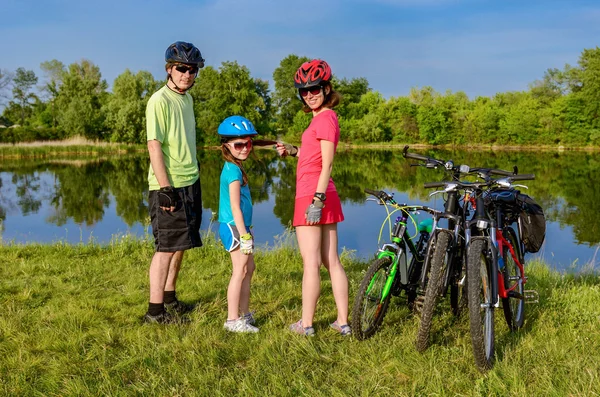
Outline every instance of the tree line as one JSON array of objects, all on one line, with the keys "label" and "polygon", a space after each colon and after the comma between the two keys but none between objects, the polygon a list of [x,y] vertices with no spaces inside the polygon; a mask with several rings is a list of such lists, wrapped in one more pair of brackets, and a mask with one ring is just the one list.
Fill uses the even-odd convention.
[{"label": "tree line", "polygon": [[[567,65],[562,69],[548,69],[540,80],[533,81],[526,91],[496,93],[493,97],[480,96],[471,99],[462,91],[439,93],[429,86],[412,88],[408,96],[385,98],[378,92],[371,89],[366,78],[333,78],[333,86],[344,98],[336,110],[339,115],[342,141],[356,143],[414,143],[464,145],[476,144],[493,145],[551,145],[584,146],[600,145],[600,47],[583,50],[576,66]],[[61,139],[80,136],[95,140],[129,143],[145,143],[145,107],[150,96],[166,82],[166,72],[163,79],[157,79],[147,71],[131,72],[128,68],[114,80],[111,93],[98,67],[87,59],[67,66],[56,59],[40,64],[44,77],[41,82],[33,71],[20,68],[13,72],[0,69],[0,98],[5,106],[0,119],[0,125],[14,128],[0,128],[0,142]],[[194,99],[198,144],[210,145],[218,142],[216,132],[218,124],[229,115],[239,114],[251,119],[262,135],[296,141],[310,122],[310,117],[303,113],[293,83],[293,76],[297,68],[309,58],[291,54],[282,60],[273,73],[273,90],[268,81],[252,77],[250,70],[234,61],[223,62],[217,69],[211,66],[201,69],[195,84],[189,92]]]}]

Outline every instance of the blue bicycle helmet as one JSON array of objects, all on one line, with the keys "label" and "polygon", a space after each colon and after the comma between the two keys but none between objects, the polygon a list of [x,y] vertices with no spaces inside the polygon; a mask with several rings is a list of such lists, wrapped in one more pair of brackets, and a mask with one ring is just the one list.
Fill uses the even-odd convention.
[{"label": "blue bicycle helmet", "polygon": [[219,125],[218,129],[218,133],[222,141],[226,141],[230,139],[242,137],[253,136],[257,135],[257,132],[254,127],[251,121],[241,116],[236,115],[228,117]]}]

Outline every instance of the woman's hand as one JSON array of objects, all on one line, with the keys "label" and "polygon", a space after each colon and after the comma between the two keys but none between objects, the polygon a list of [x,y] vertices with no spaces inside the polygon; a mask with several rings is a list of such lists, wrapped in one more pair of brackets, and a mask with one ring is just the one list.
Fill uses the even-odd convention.
[{"label": "woman's hand", "polygon": [[289,156],[296,157],[298,153],[298,148],[288,143],[280,142],[279,141],[276,145],[276,149],[281,157],[285,157],[289,155]]},{"label": "woman's hand", "polygon": [[310,204],[305,213],[305,217],[307,225],[315,225],[319,223],[321,219],[322,211],[323,206],[324,208],[324,203],[317,199]]}]

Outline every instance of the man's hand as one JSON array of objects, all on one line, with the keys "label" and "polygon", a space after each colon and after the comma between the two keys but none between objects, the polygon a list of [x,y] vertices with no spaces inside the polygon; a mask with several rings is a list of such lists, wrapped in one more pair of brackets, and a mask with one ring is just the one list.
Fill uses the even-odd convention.
[{"label": "man's hand", "polygon": [[253,238],[251,234],[250,233],[246,233],[246,234],[240,236],[240,248],[242,253],[246,255],[249,255],[253,253]]},{"label": "man's hand", "polygon": [[176,207],[179,200],[179,196],[174,190],[172,186],[167,186],[159,189],[158,194],[158,202],[160,208],[166,211],[174,211]]},{"label": "man's hand", "polygon": [[322,211],[323,206],[324,208],[324,203],[319,200],[314,200],[312,204],[308,207],[305,213],[305,217],[308,225],[314,225],[319,223],[321,219]]}]

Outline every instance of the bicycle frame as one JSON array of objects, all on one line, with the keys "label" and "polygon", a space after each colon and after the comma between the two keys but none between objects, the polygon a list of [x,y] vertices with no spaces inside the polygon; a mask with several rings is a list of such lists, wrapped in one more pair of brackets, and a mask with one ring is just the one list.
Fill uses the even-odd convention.
[{"label": "bicycle frame", "polygon": [[[397,223],[392,234],[392,243],[383,244],[378,252],[378,259],[389,257],[392,261],[392,265],[383,290],[381,298],[381,303],[386,299],[393,287],[396,280],[402,285],[408,285],[412,274],[414,274],[414,269],[417,264],[425,262],[425,255],[423,249],[429,238],[429,232],[420,232],[420,236],[416,246],[410,237],[406,223],[408,216],[408,210],[403,209],[401,218]],[[406,257],[404,257],[404,263],[400,263],[400,259],[406,252],[406,247],[411,252],[412,256],[410,264],[406,264]],[[366,291],[371,291],[373,280]],[[424,208],[414,207],[411,209],[426,209]],[[435,217],[433,227],[435,229],[436,222]],[[395,277],[400,270],[399,278]]]},{"label": "bicycle frame", "polygon": [[[504,246],[507,246],[510,252],[512,258],[519,268],[521,273],[520,281],[525,285],[527,281],[524,270],[524,266],[518,258],[511,243],[507,240],[504,237],[502,230],[498,229],[496,232],[496,239],[498,243],[499,260],[502,265],[504,260],[502,255]],[[516,283],[507,289],[504,283],[504,277],[498,277],[498,293],[501,298],[509,298],[509,292],[513,291],[517,288],[518,284]],[[522,299],[524,297],[518,297]]]}]

